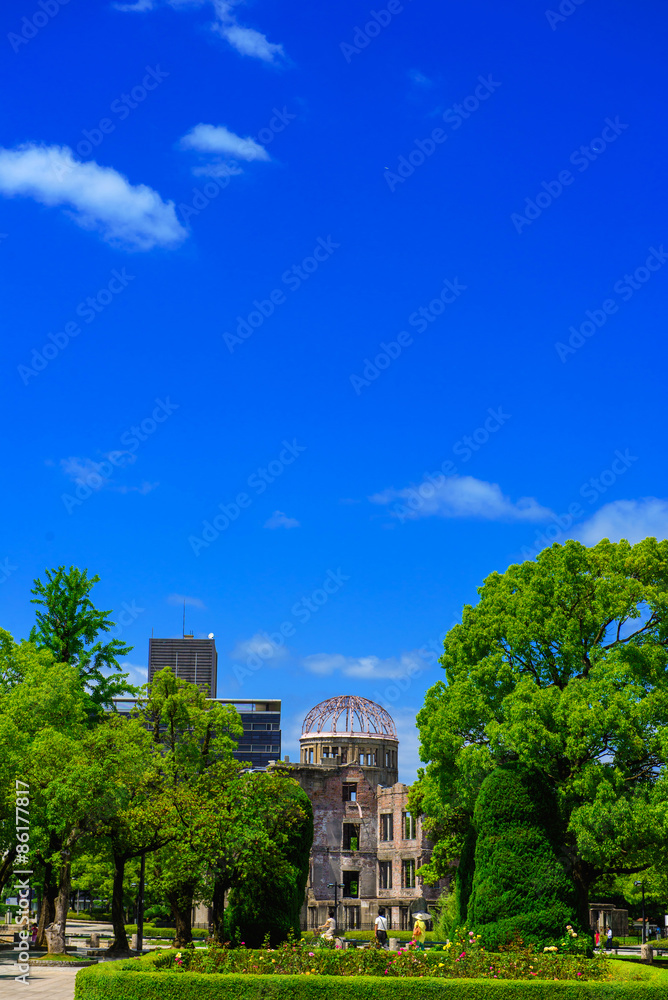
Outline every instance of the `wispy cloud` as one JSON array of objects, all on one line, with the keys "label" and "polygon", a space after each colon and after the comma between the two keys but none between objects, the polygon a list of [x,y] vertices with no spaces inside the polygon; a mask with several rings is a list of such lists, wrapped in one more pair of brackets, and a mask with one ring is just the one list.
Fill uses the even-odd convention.
[{"label": "wispy cloud", "polygon": [[248,161],[261,160],[268,161],[270,158],[265,148],[253,139],[249,137],[242,138],[222,125],[215,126],[210,124],[200,123],[190,130],[181,140],[182,148],[205,152],[224,154]]},{"label": "wispy cloud", "polygon": [[165,202],[156,191],[145,185],[132,185],[127,178],[112,168],[99,166],[95,161],[79,162],[67,146],[51,146],[28,143],[13,149],[0,149],[0,193],[4,195],[29,197],[48,207],[62,206],[81,228],[99,232],[106,241],[115,245],[136,250],[149,250],[155,247],[173,247],[186,238],[187,232],[177,220],[173,202]]},{"label": "wispy cloud", "polygon": [[171,605],[177,605],[182,607],[184,603],[188,606],[204,610],[206,609],[206,605],[198,598],[175,593],[171,593],[166,599],[167,603]]},{"label": "wispy cloud", "polygon": [[286,528],[287,529],[298,527],[300,526],[300,522],[296,519],[288,516],[283,512],[276,510],[265,523],[263,527],[270,529]]},{"label": "wispy cloud", "polygon": [[408,71],[408,77],[412,83],[419,87],[426,88],[430,88],[434,85],[432,80],[431,80],[419,70],[414,68]]},{"label": "wispy cloud", "polygon": [[619,500],[604,505],[587,521],[582,524],[573,536],[586,545],[594,545],[603,538],[607,538],[611,541],[618,541],[623,538],[634,544],[647,537],[654,537],[660,540],[668,538],[668,500],[654,497],[647,497],[634,500]]},{"label": "wispy cloud", "polygon": [[[134,493],[146,495],[158,486],[158,482],[153,483],[145,481],[138,485],[119,484],[114,481],[111,474],[114,470],[114,464],[108,460],[96,461],[87,457],[71,456],[60,460],[60,466],[63,472],[75,485],[85,487],[94,491],[106,489],[123,494]],[[137,457],[126,452],[115,452],[107,454],[106,459],[113,455],[117,461],[119,456],[123,456],[122,465],[132,464]]]},{"label": "wispy cloud", "polygon": [[289,653],[285,646],[273,643],[267,635],[258,632],[248,639],[240,640],[229,654],[230,658],[238,662],[245,662],[251,657],[258,657],[266,661],[273,661],[283,660],[289,657]]},{"label": "wispy cloud", "polygon": [[395,505],[390,511],[391,515],[403,519],[414,519],[436,516],[444,518],[469,518],[494,521],[529,522],[538,523],[550,519],[553,515],[549,509],[540,505],[533,497],[521,497],[514,501],[502,493],[498,484],[480,480],[470,476],[442,477],[442,481],[401,489],[387,489],[369,498],[371,502],[381,505]]},{"label": "wispy cloud", "polygon": [[341,654],[329,654],[323,653],[306,656],[302,661],[303,666],[312,673],[322,676],[329,676],[337,673],[347,677],[368,680],[395,679],[409,676],[428,667],[419,651],[412,651],[397,657],[381,658],[374,655],[358,657],[345,656]]},{"label": "wispy cloud", "polygon": [[214,19],[210,28],[224,39],[238,52],[242,55],[256,58],[268,63],[276,63],[285,56],[283,48],[280,44],[271,43],[263,33],[257,30],[240,24],[234,11],[241,0],[161,0],[136,0],[130,3],[120,2],[113,4],[117,10],[138,13],[152,11],[161,6],[169,6],[175,9],[192,8],[205,6],[213,8]]}]

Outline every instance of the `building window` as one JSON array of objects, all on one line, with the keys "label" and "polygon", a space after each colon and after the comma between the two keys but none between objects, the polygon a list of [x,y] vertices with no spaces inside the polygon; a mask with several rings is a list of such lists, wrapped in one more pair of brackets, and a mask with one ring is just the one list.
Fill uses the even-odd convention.
[{"label": "building window", "polygon": [[361,927],[361,914],[360,912],[361,908],[357,906],[347,906],[345,909],[345,921],[346,929],[353,930],[359,930]]},{"label": "building window", "polygon": [[310,929],[315,929],[317,922],[317,907],[308,907],[308,925]]},{"label": "building window", "polygon": [[343,850],[348,851],[355,851],[359,850],[359,826],[354,824],[344,823],[343,826]]},{"label": "building window", "polygon": [[363,752],[359,752],[359,766],[363,766],[365,762],[365,756]]},{"label": "building window", "polygon": [[391,841],[394,839],[393,832],[393,813],[387,813],[385,814],[381,814],[380,819],[380,841]]},{"label": "building window", "polygon": [[408,930],[412,929],[410,923],[409,907],[404,906],[400,906],[400,930]]},{"label": "building window", "polygon": [[325,746],[323,747],[322,748],[321,756],[324,760],[324,758],[329,758],[329,754],[330,748],[326,746]]},{"label": "building window", "polygon": [[379,889],[392,889],[392,861],[379,861]]},{"label": "building window", "polygon": [[389,751],[385,751],[385,765],[386,767],[390,767],[390,753]]},{"label": "building window", "polygon": [[367,766],[376,766],[376,752],[367,754]]},{"label": "building window", "polygon": [[359,898],[359,872],[355,871],[344,871],[342,874],[343,889],[342,894],[344,898]]},{"label": "building window", "polygon": [[344,802],[357,802],[357,783],[342,783],[342,798]]},{"label": "building window", "polygon": [[308,749],[309,758],[308,763],[312,764],[314,761],[314,752],[313,748]]},{"label": "building window", "polygon": [[408,812],[403,812],[402,815],[403,835],[403,839],[410,840],[416,839],[416,822],[414,817]]},{"label": "building window", "polygon": [[340,763],[342,764],[346,764],[347,762],[347,751],[343,749],[341,750],[340,759]]},{"label": "building window", "polygon": [[402,888],[415,888],[416,883],[415,878],[415,859],[406,859],[402,861]]}]

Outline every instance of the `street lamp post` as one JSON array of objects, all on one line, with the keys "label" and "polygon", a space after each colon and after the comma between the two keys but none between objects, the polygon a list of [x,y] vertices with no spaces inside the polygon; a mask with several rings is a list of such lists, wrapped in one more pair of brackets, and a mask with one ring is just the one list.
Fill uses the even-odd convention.
[{"label": "street lamp post", "polygon": [[141,854],[137,912],[137,953],[141,956],[143,948],[144,901],[145,875],[145,853]]},{"label": "street lamp post", "polygon": [[334,889],[334,900],[335,918],[337,925],[338,930],[338,889],[344,889],[344,883],[334,883],[329,883],[327,887]]},{"label": "street lamp post", "polygon": [[646,944],[646,932],[645,909],[645,904],[644,881],[634,881],[634,887],[641,887],[642,895],[642,944]]}]

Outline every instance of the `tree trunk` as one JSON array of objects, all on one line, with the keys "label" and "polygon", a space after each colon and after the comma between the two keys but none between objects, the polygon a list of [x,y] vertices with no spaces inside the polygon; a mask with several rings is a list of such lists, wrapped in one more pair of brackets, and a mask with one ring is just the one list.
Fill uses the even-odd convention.
[{"label": "tree trunk", "polygon": [[572,874],[576,892],[577,919],[580,926],[583,930],[589,929],[590,925],[589,912],[589,887],[591,879],[588,866],[577,858],[574,861]]},{"label": "tree trunk", "polygon": [[114,868],[111,911],[111,915],[114,933],[114,942],[109,950],[109,954],[126,957],[130,952],[125,926],[125,915],[123,905],[123,885],[126,860],[125,856],[114,853]]},{"label": "tree trunk", "polygon": [[37,939],[36,943],[37,947],[47,947],[47,941],[45,933],[45,928],[55,920],[55,906],[58,893],[58,888],[54,880],[53,869],[52,863],[48,862],[44,868],[44,876],[42,888],[42,896],[39,914]]},{"label": "tree trunk", "polygon": [[226,942],[225,917],[225,909],[226,887],[222,880],[216,879],[214,885],[212,904],[212,913],[213,939],[218,943],[222,945]]},{"label": "tree trunk", "polygon": [[17,856],[16,844],[6,854],[0,865],[0,894],[12,876],[13,872],[14,861]]},{"label": "tree trunk", "polygon": [[166,894],[175,923],[176,932],[175,937],[175,947],[180,948],[192,946],[192,910],[194,891],[194,883],[184,883],[175,891]]},{"label": "tree trunk", "polygon": [[58,894],[55,907],[55,920],[45,930],[48,946],[48,954],[53,955],[66,954],[65,940],[66,926],[71,884],[71,872],[69,858],[63,858],[60,871]]}]

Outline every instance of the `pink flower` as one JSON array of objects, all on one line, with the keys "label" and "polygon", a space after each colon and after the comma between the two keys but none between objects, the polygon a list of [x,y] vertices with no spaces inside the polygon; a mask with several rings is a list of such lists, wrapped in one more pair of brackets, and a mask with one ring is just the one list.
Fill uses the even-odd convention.
[{"label": "pink flower", "polygon": [[314,957],[314,953],[312,952],[308,953],[309,955],[309,957]]}]

